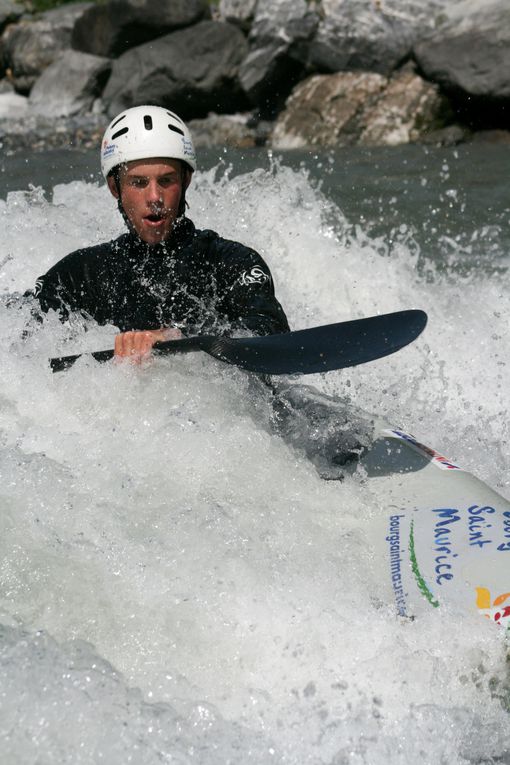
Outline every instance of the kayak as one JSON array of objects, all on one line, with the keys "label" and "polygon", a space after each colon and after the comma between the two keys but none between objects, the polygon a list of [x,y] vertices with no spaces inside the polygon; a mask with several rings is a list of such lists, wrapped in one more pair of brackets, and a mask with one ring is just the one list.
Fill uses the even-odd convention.
[{"label": "kayak", "polygon": [[401,430],[388,428],[381,430],[369,450],[361,458],[357,468],[370,478],[370,486],[385,502],[384,511],[376,522],[374,532],[386,561],[386,581],[388,601],[394,603],[397,614],[402,617],[417,617],[429,608],[446,608],[477,612],[510,631],[510,503],[480,480],[437,452]]}]

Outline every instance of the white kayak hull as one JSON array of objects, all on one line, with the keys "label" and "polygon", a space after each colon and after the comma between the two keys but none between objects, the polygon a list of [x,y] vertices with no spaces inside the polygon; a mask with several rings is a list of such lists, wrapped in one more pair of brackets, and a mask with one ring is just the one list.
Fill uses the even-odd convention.
[{"label": "white kayak hull", "polygon": [[403,617],[416,617],[426,609],[442,607],[474,611],[510,630],[510,503],[478,479],[401,430],[382,430],[358,467],[370,477],[370,485],[384,501],[384,511],[373,532],[379,536],[377,547],[384,550],[386,562],[388,597],[394,603],[397,614]]}]

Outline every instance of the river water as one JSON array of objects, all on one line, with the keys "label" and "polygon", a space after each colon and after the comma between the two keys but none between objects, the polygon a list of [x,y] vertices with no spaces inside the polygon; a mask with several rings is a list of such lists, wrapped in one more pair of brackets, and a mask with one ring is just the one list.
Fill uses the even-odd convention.
[{"label": "river water", "polygon": [[[97,172],[95,155],[58,153],[4,157],[0,169],[0,213],[3,233],[0,260],[2,374],[0,420],[0,747],[2,764],[135,763],[394,765],[510,762],[509,685],[504,632],[477,615],[437,609],[414,621],[400,619],[382,593],[387,565],[371,534],[371,522],[386,505],[375,483],[355,474],[342,482],[321,480],[313,465],[270,431],[268,401],[251,386],[248,375],[199,354],[158,360],[141,369],[82,360],[68,372],[52,376],[45,359],[54,354],[111,347],[114,329],[80,322],[63,327],[53,315],[25,343],[18,340],[29,318],[29,306],[6,303],[5,294],[25,291],[52,264],[72,249],[119,235],[123,223]],[[193,221],[257,248],[266,258],[293,329],[409,308],[426,309],[430,323],[420,339],[393,356],[357,368],[301,380],[325,392],[350,398],[355,405],[413,433],[510,498],[507,393],[510,219],[506,148],[470,145],[453,149],[351,149],[332,154],[206,153],[188,196]]]}]

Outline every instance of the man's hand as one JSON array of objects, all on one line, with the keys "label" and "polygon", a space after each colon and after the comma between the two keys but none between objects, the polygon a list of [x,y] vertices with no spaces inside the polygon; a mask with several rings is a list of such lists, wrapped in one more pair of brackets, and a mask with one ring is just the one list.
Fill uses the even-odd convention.
[{"label": "man's hand", "polygon": [[178,339],[183,337],[182,332],[176,328],[164,328],[166,329],[147,331],[132,331],[118,334],[115,338],[115,345],[114,350],[115,358],[129,358],[132,363],[140,364],[151,356],[151,350],[154,344],[158,342]]}]

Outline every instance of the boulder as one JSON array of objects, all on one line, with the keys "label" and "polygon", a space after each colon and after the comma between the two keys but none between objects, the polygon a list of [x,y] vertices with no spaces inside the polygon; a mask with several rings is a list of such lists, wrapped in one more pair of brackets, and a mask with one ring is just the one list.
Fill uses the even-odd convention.
[{"label": "boulder", "polygon": [[0,0],[0,33],[4,29],[7,24],[18,20],[22,16],[26,9],[21,2],[16,2],[16,0]]},{"label": "boulder", "polygon": [[510,130],[493,129],[495,130],[480,130],[472,135],[472,141],[475,143],[486,143],[510,146]]},{"label": "boulder", "polygon": [[315,75],[305,80],[297,86],[287,101],[286,109],[281,113],[275,125],[272,138],[272,144],[275,148],[288,149],[311,147],[332,147],[358,143],[364,110],[374,104],[381,95],[387,83],[387,78],[377,73],[339,73],[332,75]]},{"label": "boulder", "polygon": [[111,61],[103,57],[99,57],[71,50],[67,50],[45,70],[35,83],[29,97],[29,105],[35,113],[47,117],[67,117],[85,113],[91,111],[95,100],[101,93],[111,69]]},{"label": "boulder", "polygon": [[253,147],[261,143],[258,131],[248,124],[249,120],[246,116],[238,114],[232,115],[219,115],[212,113],[205,118],[192,120],[187,124],[193,136],[194,145],[199,148],[207,148],[221,146],[244,148]]},{"label": "boulder", "polygon": [[439,92],[438,87],[426,81],[415,73],[409,67],[392,75],[380,96],[375,102],[364,109],[362,130],[358,142],[362,145],[397,145],[416,141],[422,136],[443,126],[451,117],[448,104]]},{"label": "boulder", "polygon": [[5,78],[0,80],[0,94],[15,93],[14,88],[12,84],[8,79]]},{"label": "boulder", "polygon": [[247,107],[237,79],[239,64],[247,54],[247,43],[243,34],[238,28],[222,22],[202,21],[191,28],[175,32],[126,52],[114,62],[111,76],[103,94],[103,100],[108,111],[113,116],[129,106],[151,103],[169,107],[178,112],[184,119],[204,117],[209,111],[233,113]]},{"label": "boulder", "polygon": [[191,25],[211,15],[207,0],[109,0],[109,2],[92,6],[75,24],[72,35],[72,46],[77,50],[104,57],[117,57],[128,49],[165,35],[171,31]]},{"label": "boulder", "polygon": [[270,116],[280,109],[293,87],[304,75],[308,56],[308,48],[319,23],[319,16],[305,0],[258,0],[255,16],[249,37],[250,51],[240,68],[239,77],[241,84],[251,103],[258,106],[263,114]]},{"label": "boulder", "polygon": [[310,65],[322,72],[357,71],[368,71],[388,75],[410,57],[414,43],[433,28],[444,4],[443,0],[323,0],[322,5],[323,16],[310,49]]},{"label": "boulder", "polygon": [[272,135],[272,146],[282,149],[312,147],[332,147],[348,145],[395,145],[417,140],[421,134],[441,126],[444,118],[445,104],[436,87],[406,68],[389,78],[377,73],[342,73],[312,76],[299,85],[288,100],[286,109],[278,118]]},{"label": "boulder", "polygon": [[424,134],[419,137],[419,142],[426,145],[449,147],[458,145],[466,142],[470,139],[471,135],[470,131],[459,125],[453,124],[446,127],[431,131]]},{"label": "boulder", "polygon": [[437,31],[414,45],[414,55],[420,68],[427,78],[438,83],[448,92],[465,98],[474,97],[497,100],[510,100],[510,6],[507,0],[486,0],[482,3],[477,0],[463,0],[447,8]]},{"label": "boulder", "polygon": [[13,92],[2,92],[0,95],[0,119],[9,119],[16,120],[20,118],[25,117],[28,111],[28,99],[25,97]]},{"label": "boulder", "polygon": [[220,0],[219,7],[219,14],[222,19],[239,27],[245,31],[249,30],[254,19],[257,4],[257,0]]},{"label": "boulder", "polygon": [[4,59],[10,78],[18,91],[28,93],[30,89],[43,70],[55,60],[62,51],[70,47],[72,30],[77,19],[90,7],[91,3],[72,3],[44,13],[32,19],[24,19],[7,27],[2,37],[2,43]]}]

